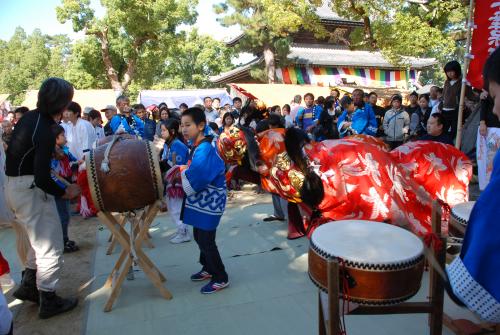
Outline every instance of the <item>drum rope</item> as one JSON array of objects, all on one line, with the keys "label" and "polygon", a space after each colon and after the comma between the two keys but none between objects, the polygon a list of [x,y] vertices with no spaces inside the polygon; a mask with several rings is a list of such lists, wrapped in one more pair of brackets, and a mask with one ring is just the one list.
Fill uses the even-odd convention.
[{"label": "drum rope", "polygon": [[120,137],[116,135],[114,135],[111,141],[111,142],[108,143],[107,146],[105,150],[103,161],[101,163],[101,171],[105,173],[107,173],[110,171],[109,162],[109,156],[111,149],[114,144]]}]

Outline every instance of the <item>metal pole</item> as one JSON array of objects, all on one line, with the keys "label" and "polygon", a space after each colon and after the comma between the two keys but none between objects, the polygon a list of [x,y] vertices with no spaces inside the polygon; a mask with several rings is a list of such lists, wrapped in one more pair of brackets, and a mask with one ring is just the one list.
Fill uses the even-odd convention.
[{"label": "metal pole", "polygon": [[465,107],[466,74],[468,70],[470,62],[470,50],[472,30],[474,24],[472,15],[474,7],[475,2],[474,0],[470,0],[469,11],[467,25],[467,37],[465,51],[464,63],[464,67],[460,97],[458,116],[457,133],[455,143],[456,148],[460,149],[462,137],[462,132],[463,128],[462,124],[464,107]]}]

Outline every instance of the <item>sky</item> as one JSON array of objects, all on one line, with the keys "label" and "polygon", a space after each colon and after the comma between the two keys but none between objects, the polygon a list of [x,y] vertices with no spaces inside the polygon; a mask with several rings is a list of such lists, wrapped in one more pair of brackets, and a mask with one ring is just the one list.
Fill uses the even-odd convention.
[{"label": "sky", "polygon": [[[83,38],[83,34],[73,32],[71,21],[64,24],[59,23],[56,17],[55,9],[61,2],[61,0],[0,0],[0,39],[7,40],[11,38],[16,28],[20,25],[30,35],[35,28],[41,29],[42,33],[51,35],[58,34],[66,34],[73,39]],[[216,16],[212,9],[214,4],[221,2],[221,0],[200,0],[197,8],[198,14],[198,20],[195,26],[198,27],[200,33],[207,34],[218,40],[224,40],[237,35],[239,31],[237,27],[225,28],[220,25],[216,20]],[[97,16],[103,15],[104,10],[100,5],[100,0],[91,0],[92,6],[96,11]]]}]

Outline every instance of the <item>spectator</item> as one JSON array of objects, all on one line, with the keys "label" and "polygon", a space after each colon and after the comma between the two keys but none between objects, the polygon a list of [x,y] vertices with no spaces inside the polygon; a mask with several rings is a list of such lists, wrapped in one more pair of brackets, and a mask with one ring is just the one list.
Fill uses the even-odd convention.
[{"label": "spectator", "polygon": [[105,137],[104,131],[102,127],[102,122],[103,124],[101,113],[94,109],[93,109],[88,113],[89,121],[92,125],[94,127],[97,141]]},{"label": "spectator", "polygon": [[179,113],[181,114],[186,110],[188,109],[188,105],[185,103],[181,103],[179,106]]},{"label": "spectator", "polygon": [[440,101],[440,95],[442,95],[442,90],[440,87],[436,86],[432,86],[430,89],[429,94],[430,99],[429,100],[429,106],[431,109],[439,105]]},{"label": "spectator", "polygon": [[[462,73],[460,65],[457,61],[451,61],[445,65],[444,69],[447,79],[444,84],[443,91],[443,101],[440,109],[443,114],[444,120],[444,130],[450,134],[451,138],[455,138],[457,133],[458,113],[460,96],[462,81]],[[470,100],[475,100],[475,97],[470,86],[466,85],[466,97]]]},{"label": "spectator", "polygon": [[487,136],[488,132],[488,128],[500,128],[500,122],[497,116],[493,113],[493,109],[494,103],[492,98],[491,98],[486,90],[481,93],[481,97],[480,104],[481,102],[480,111],[480,126],[479,131],[482,136]]},{"label": "spectator", "polygon": [[337,125],[340,137],[356,134],[362,134],[375,136],[377,129],[377,122],[372,108],[370,104],[365,104],[363,101],[364,92],[360,89],[355,89],[352,94],[353,95],[352,99],[347,95],[342,98],[341,105],[344,111],[338,120],[338,125]]},{"label": "spectator", "polygon": [[419,98],[417,92],[414,91],[410,93],[410,94],[408,97],[409,101],[409,105],[406,108],[406,110],[410,117],[411,117],[413,113],[419,109],[419,102],[418,104]]},{"label": "spectator", "polygon": [[88,121],[81,119],[81,108],[79,104],[75,102],[71,102],[64,113],[66,114],[66,119],[70,121],[63,125],[69,150],[78,160],[82,160],[85,154],[91,150],[96,140],[96,136],[94,127]]},{"label": "spectator", "polygon": [[233,116],[232,112],[226,112],[223,116],[223,124],[221,128],[220,126],[219,133],[226,131],[227,131],[232,127],[235,122],[234,116]]},{"label": "spectator", "polygon": [[304,95],[304,99],[306,106],[305,108],[300,108],[295,119],[296,125],[301,129],[309,133],[311,132],[313,128],[317,123],[323,109],[320,105],[314,105],[314,95],[311,93],[307,93]]},{"label": "spectator", "polygon": [[271,114],[274,114],[281,115],[281,107],[278,105],[276,105],[271,107]]},{"label": "spectator", "polygon": [[220,135],[219,128],[218,124],[215,122],[210,122],[208,125],[211,129],[215,135],[216,136]]},{"label": "spectator", "polygon": [[430,116],[427,123],[427,134],[421,137],[420,140],[425,140],[438,142],[446,144],[453,145],[453,142],[448,133],[444,131],[444,118],[441,113],[437,113]]},{"label": "spectator", "polygon": [[[336,122],[334,125],[334,118],[336,117],[331,115],[327,112],[323,112],[319,119],[318,125],[314,128],[313,135],[313,139],[319,142],[324,140],[335,139],[339,138],[338,130],[336,127]],[[333,104],[333,101],[329,102]]]},{"label": "spectator", "polygon": [[413,138],[418,138],[426,134],[427,122],[429,118],[431,113],[431,109],[429,106],[429,96],[425,94],[420,95],[418,102],[420,107],[410,116],[410,136]]},{"label": "spectator", "polygon": [[105,115],[107,122],[103,129],[104,129],[104,132],[105,136],[109,136],[113,134],[113,132],[110,125],[111,121],[111,120],[117,113],[117,109],[115,106],[111,105],[107,105],[104,109],[101,110]]},{"label": "spectator", "polygon": [[16,118],[15,117],[15,113],[13,111],[9,111],[7,114],[6,118],[4,119],[10,122],[12,124],[14,123]]},{"label": "spectator", "polygon": [[6,151],[8,146],[9,146],[12,135],[13,130],[12,123],[8,120],[6,119],[2,121],[2,139],[5,152]]},{"label": "spectator", "polygon": [[241,113],[242,107],[242,99],[238,97],[234,97],[236,98],[233,98],[233,109],[232,113],[235,120],[239,118]]},{"label": "spectator", "polygon": [[155,135],[159,137],[161,137],[161,123],[166,121],[171,118],[171,113],[166,104],[160,108],[160,119],[158,123],[156,124],[156,128]]},{"label": "spectator", "polygon": [[89,121],[88,115],[89,113],[93,108],[91,107],[85,107],[83,111],[81,119],[82,118],[84,120]]},{"label": "spectator", "polygon": [[378,100],[378,96],[377,93],[373,91],[369,93],[369,103],[373,110],[377,123],[377,131],[376,136],[381,138],[384,134],[383,127],[383,121],[385,114],[385,109],[377,104]]},{"label": "spectator", "polygon": [[295,95],[291,105],[290,115],[294,123],[298,112],[301,107],[302,97],[301,95]]},{"label": "spectator", "polygon": [[148,140],[149,141],[153,141],[157,126],[155,121],[150,119],[147,117],[147,113],[144,105],[142,104],[137,104],[133,106],[135,113],[144,124],[144,133],[143,138]]},{"label": "spectator", "polygon": [[363,102],[366,104],[370,103],[369,102],[369,93],[363,93]]},{"label": "spectator", "polygon": [[284,128],[283,117],[282,119],[281,115],[274,113],[269,116],[268,121],[269,129]]},{"label": "spectator", "polygon": [[212,107],[215,111],[220,112],[221,106],[220,98],[217,97],[213,99],[212,103]]},{"label": "spectator", "polygon": [[404,143],[409,133],[410,119],[409,115],[402,107],[402,99],[401,95],[397,94],[392,97],[391,102],[392,108],[385,113],[383,124],[384,132],[386,136],[385,141],[390,146],[391,150],[395,148]]},{"label": "spectator", "polygon": [[323,110],[324,108],[324,107],[326,100],[323,96],[319,96],[316,100],[316,105],[320,106]]},{"label": "spectator", "polygon": [[256,129],[257,125],[257,121],[254,116],[255,114],[255,108],[250,104],[244,107],[243,107],[239,120],[239,125],[252,128],[254,130]]},{"label": "spectator", "polygon": [[205,110],[204,110],[206,118],[207,123],[213,122],[217,119],[218,115],[217,111],[213,109],[213,101],[211,97],[205,97],[203,101]]},{"label": "spectator", "polygon": [[127,96],[121,95],[116,100],[116,105],[121,114],[113,116],[110,122],[110,124],[113,134],[127,133],[131,135],[137,136],[141,138],[144,136],[144,122],[140,118],[135,115],[131,113],[132,111],[130,107],[130,101]]},{"label": "spectator", "polygon": [[28,112],[30,108],[23,106],[15,109],[14,114],[15,112],[15,116],[16,124],[24,115],[24,114]]},{"label": "spectator", "polygon": [[286,128],[290,128],[294,126],[293,120],[290,114],[290,109],[291,109],[289,104],[284,104],[281,110],[281,113],[284,118],[285,129]]}]

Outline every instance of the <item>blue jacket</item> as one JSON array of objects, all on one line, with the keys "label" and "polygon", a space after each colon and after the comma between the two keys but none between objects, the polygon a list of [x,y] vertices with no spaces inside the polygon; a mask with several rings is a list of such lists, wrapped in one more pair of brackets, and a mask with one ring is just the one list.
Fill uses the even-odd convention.
[{"label": "blue jacket", "polygon": [[317,105],[314,106],[310,108],[306,108],[302,107],[298,110],[295,120],[296,125],[300,128],[304,130],[306,130],[311,126],[316,124],[321,114],[322,110],[323,110],[321,106]]},{"label": "blue jacket", "polygon": [[156,123],[155,121],[148,118],[147,118],[143,121],[144,123],[144,137],[142,138],[149,140],[149,141],[153,141],[154,140],[154,136],[156,132]]},{"label": "blue jacket", "polygon": [[225,209],[227,194],[225,178],[225,166],[216,149],[212,143],[212,138],[209,136],[194,148],[192,149],[190,162],[188,162],[188,168],[181,173],[182,182],[182,186],[186,195],[182,212],[182,218],[184,223],[206,231],[211,231],[215,230]]},{"label": "blue jacket", "polygon": [[116,134],[120,129],[131,135],[138,136],[142,138],[144,137],[144,122],[139,118],[133,114],[127,119],[125,115],[121,114],[113,116],[110,122],[110,126],[113,134]]},{"label": "blue jacket", "polygon": [[[338,120],[338,130],[341,138],[349,135],[356,134],[362,134],[374,136],[377,134],[378,127],[374,112],[372,106],[369,104],[365,104],[364,108],[358,108],[349,116],[347,111],[344,111]],[[342,129],[343,123],[346,122],[352,122],[351,129]]]}]

